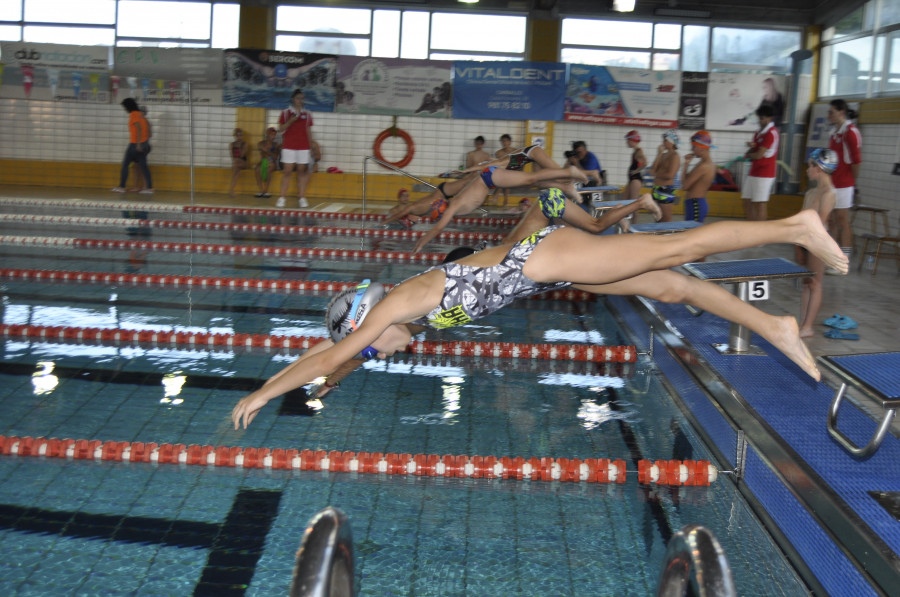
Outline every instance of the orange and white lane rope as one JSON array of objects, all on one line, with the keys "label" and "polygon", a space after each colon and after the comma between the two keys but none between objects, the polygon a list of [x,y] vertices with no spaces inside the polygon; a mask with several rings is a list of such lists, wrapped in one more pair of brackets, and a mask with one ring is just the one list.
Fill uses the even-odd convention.
[{"label": "orange and white lane rope", "polygon": [[[144,211],[150,213],[180,213],[237,216],[280,217],[298,217],[351,222],[382,222],[387,216],[383,214],[371,214],[340,212],[303,211],[284,209],[224,207],[214,206],[186,206],[156,203],[114,202],[67,199],[0,198],[0,205],[8,205],[33,207],[129,211]],[[459,225],[486,226],[491,227],[512,226],[518,222],[516,218],[485,217],[457,217],[453,221]]]},{"label": "orange and white lane rope", "polygon": [[[253,448],[231,446],[189,445],[180,444],[0,436],[0,454],[23,457],[27,456],[64,459],[248,468],[279,469],[397,475],[598,483],[625,483],[627,471],[624,459],[533,458],[482,456],[379,453],[339,451]],[[638,464],[638,482],[642,484],[708,486],[717,479],[718,471],[709,461],[640,460]]]},{"label": "orange and white lane rope", "polygon": [[[424,235],[425,231],[355,228],[341,228],[314,226],[211,222],[91,217],[20,214],[0,214],[0,222],[7,222],[27,224],[54,225],[111,228],[116,227],[135,228],[190,230],[241,233],[262,233],[298,236],[318,236],[413,241]],[[475,244],[483,240],[498,242],[504,238],[503,234],[487,232],[469,232],[444,230],[436,237],[442,241],[467,244]]]},{"label": "orange and white lane rope", "polygon": [[[63,326],[46,326],[22,324],[0,324],[0,335],[9,338],[40,338],[118,343],[139,343],[234,347],[308,349],[322,341],[324,337],[294,336],[237,333],[233,334],[182,331],[141,330]],[[407,346],[405,352],[420,355],[445,355],[465,357],[485,357],[598,362],[637,362],[637,349],[633,346],[606,346],[533,343],[455,341],[414,341]]]},{"label": "orange and white lane rope", "polygon": [[285,257],[334,260],[361,261],[372,263],[391,263],[433,265],[441,263],[445,255],[437,253],[423,253],[415,254],[408,252],[341,249],[324,249],[195,243],[121,240],[8,235],[0,237],[0,245],[60,249],[93,250],[144,250],[152,252],[171,252],[196,254]]},{"label": "orange and white lane rope", "polygon": [[[110,284],[139,286],[159,286],[180,289],[194,287],[205,289],[215,289],[316,295],[337,293],[357,285],[357,282],[341,281],[318,281],[223,277],[219,276],[189,276],[154,274],[128,274],[124,273],[0,268],[0,279],[17,280],[29,282]],[[583,291],[572,289],[563,289],[550,291],[530,297],[525,300],[562,300],[584,302],[596,301],[596,295]],[[392,284],[384,284],[386,289],[393,288]]]}]

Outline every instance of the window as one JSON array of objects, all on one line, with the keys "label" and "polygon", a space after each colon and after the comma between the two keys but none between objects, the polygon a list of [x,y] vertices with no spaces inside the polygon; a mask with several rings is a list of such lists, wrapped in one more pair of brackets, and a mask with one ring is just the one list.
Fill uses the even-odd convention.
[{"label": "window", "polygon": [[61,2],[54,0],[25,0],[25,21],[52,23],[102,24],[113,25],[116,19],[116,0],[80,0],[76,2]]},{"label": "window", "polygon": [[431,52],[446,50],[461,52],[465,55],[470,52],[525,55],[526,18],[522,16],[483,15],[456,13],[432,13],[431,42]]},{"label": "window", "polygon": [[561,44],[569,45],[638,48],[648,48],[652,47],[653,27],[652,23],[565,18],[562,24]]},{"label": "window", "polygon": [[168,1],[164,0],[122,0],[119,4],[119,12],[117,26],[117,37],[206,40],[210,38],[211,8],[210,3]]},{"label": "window", "polygon": [[398,10],[375,10],[373,16],[373,23],[371,55],[376,57],[393,58],[399,57],[400,45],[400,24],[401,12]]},{"label": "window", "polygon": [[709,53],[710,27],[704,26],[684,26],[683,31],[682,62],[684,71],[705,72],[709,71]]},{"label": "window", "polygon": [[625,51],[619,50],[596,50],[581,48],[563,48],[561,55],[561,60],[566,63],[621,67],[645,69],[650,69],[650,52]]},{"label": "window", "polygon": [[800,48],[800,31],[787,31],[715,27],[713,31],[711,56],[710,57],[712,70],[739,67],[739,68],[780,72],[789,72],[791,65],[790,54]]},{"label": "window", "polygon": [[74,27],[62,26],[55,27],[51,26],[30,26],[26,25],[23,30],[23,41],[35,43],[47,43],[77,45],[96,45],[113,46],[115,42],[115,31],[110,28]]},{"label": "window", "polygon": [[872,67],[872,59],[873,41],[871,37],[864,37],[824,47],[823,55],[823,66],[820,93],[827,96],[860,95],[867,93],[868,81]]}]

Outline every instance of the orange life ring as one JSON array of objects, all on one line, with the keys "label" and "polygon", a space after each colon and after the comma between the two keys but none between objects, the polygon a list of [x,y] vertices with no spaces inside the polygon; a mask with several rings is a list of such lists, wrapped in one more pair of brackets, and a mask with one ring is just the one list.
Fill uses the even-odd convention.
[{"label": "orange life ring", "polygon": [[[376,138],[373,144],[373,150],[374,154],[377,159],[394,166],[398,168],[403,168],[411,162],[414,156],[415,148],[413,140],[409,134],[403,130],[396,127],[391,127],[381,132]],[[400,137],[406,143],[407,149],[405,156],[397,162],[393,162],[386,160],[381,152],[381,144],[388,138],[395,136]]]}]

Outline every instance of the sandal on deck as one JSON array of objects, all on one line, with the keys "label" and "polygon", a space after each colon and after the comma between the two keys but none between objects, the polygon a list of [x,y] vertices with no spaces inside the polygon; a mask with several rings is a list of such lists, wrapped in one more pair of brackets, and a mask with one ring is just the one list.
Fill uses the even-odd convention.
[{"label": "sandal on deck", "polygon": [[855,340],[859,340],[860,338],[859,334],[841,331],[837,329],[830,329],[823,334],[828,338],[834,339]]},{"label": "sandal on deck", "polygon": [[833,315],[835,316],[829,318],[824,321],[824,325],[841,330],[854,329],[858,327],[857,323],[849,317],[837,314]]}]

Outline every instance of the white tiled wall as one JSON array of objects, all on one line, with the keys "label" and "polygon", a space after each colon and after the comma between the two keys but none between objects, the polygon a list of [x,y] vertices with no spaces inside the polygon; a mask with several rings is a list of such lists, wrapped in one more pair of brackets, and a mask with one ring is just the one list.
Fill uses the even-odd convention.
[{"label": "white tiled wall", "polygon": [[[81,104],[0,99],[0,158],[13,159],[119,163],[127,142],[127,115],[119,105]],[[196,106],[191,116],[183,106],[150,105],[148,115],[154,130],[151,164],[189,165],[191,144],[189,132],[192,124],[194,165],[200,167],[231,167],[227,148],[235,122],[236,109],[226,107]],[[401,117],[397,125],[413,137],[416,155],[406,170],[418,176],[430,176],[460,166],[476,135],[483,135],[487,141],[485,148],[491,154],[499,148],[499,136],[504,133],[512,135],[514,147],[524,142],[525,122],[509,120],[463,120]],[[324,149],[323,167],[335,166],[346,172],[361,172],[364,157],[372,154],[372,144],[379,133],[393,124],[393,117],[316,112],[313,133]],[[863,163],[858,187],[864,203],[891,208],[895,205],[895,188],[900,180],[889,173],[898,157],[899,125],[869,125],[861,127],[864,140]],[[584,140],[600,160],[610,184],[624,185],[631,154],[623,137],[630,127],[558,122],[554,127],[552,156],[560,163],[572,140]],[[713,159],[721,165],[744,153],[749,133],[713,131]],[[662,129],[639,128],[647,158],[652,161],[661,140]],[[391,138],[381,147],[386,160],[398,160],[405,154],[405,144],[398,138]],[[681,130],[681,153],[686,152],[691,131]],[[277,110],[267,112],[267,122],[274,125],[278,116]],[[246,135],[255,144],[262,132],[246,131]]]}]

